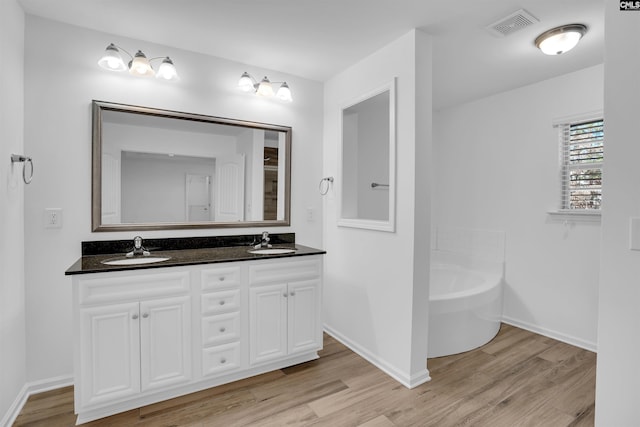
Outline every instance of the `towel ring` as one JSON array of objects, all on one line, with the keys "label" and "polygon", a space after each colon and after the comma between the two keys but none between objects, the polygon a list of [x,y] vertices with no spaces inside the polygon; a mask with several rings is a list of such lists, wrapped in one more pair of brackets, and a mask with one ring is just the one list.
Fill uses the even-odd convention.
[{"label": "towel ring", "polygon": [[319,190],[321,195],[326,195],[330,188],[332,182],[333,184],[334,178],[332,177],[325,177],[320,180],[319,185]]},{"label": "towel ring", "polygon": [[[11,154],[11,162],[14,163],[18,162],[19,163],[23,163],[23,169],[22,173],[24,184],[30,184],[32,180],[34,171],[33,163],[32,158],[21,155]],[[30,167],[30,173],[28,177],[26,172],[27,168],[27,162]]]}]

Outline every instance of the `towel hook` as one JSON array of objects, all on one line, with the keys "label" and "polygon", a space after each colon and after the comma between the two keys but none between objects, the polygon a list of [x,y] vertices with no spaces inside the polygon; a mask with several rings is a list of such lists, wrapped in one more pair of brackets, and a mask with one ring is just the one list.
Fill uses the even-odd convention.
[{"label": "towel hook", "polygon": [[[23,169],[22,173],[24,184],[30,184],[32,180],[34,171],[33,162],[31,158],[23,155],[11,154],[11,163],[23,163]],[[27,170],[27,162],[30,167],[30,172],[29,177],[27,177],[26,168]]]},{"label": "towel hook", "polygon": [[320,194],[324,196],[325,195],[327,194],[330,188],[332,182],[333,183],[335,178],[331,177],[325,177],[320,180],[319,187]]}]

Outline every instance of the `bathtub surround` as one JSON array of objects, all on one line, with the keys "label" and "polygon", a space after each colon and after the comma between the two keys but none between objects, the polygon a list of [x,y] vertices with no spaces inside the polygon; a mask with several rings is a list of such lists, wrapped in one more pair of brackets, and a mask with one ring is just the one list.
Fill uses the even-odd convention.
[{"label": "bathtub surround", "polygon": [[434,249],[431,254],[431,269],[429,303],[428,357],[433,358],[465,352],[479,347],[489,342],[498,332],[501,326],[503,306],[505,233],[500,231],[479,230],[441,227],[435,230]]},{"label": "bathtub surround", "polygon": [[[427,319],[430,237],[431,112],[431,37],[421,31],[413,30],[332,78],[325,84],[324,143],[324,170],[322,176],[334,176],[335,180],[324,199],[325,218],[324,225],[325,270],[324,319],[326,331],[408,387],[413,387],[429,379],[425,364],[427,348]],[[393,79],[397,82],[396,127],[396,229],[394,233],[337,226],[341,176],[337,164],[340,136],[339,119],[340,107]]]},{"label": "bathtub surround", "polygon": [[25,305],[24,250],[25,246],[24,229],[24,201],[25,187],[22,177],[22,163],[12,164],[10,160],[12,154],[25,153],[23,124],[24,124],[23,100],[24,82],[24,42],[25,20],[24,13],[15,0],[2,0],[0,4],[0,51],[2,55],[0,62],[0,321],[0,427],[8,424],[16,416],[26,397],[27,368],[25,361],[25,328],[26,310]]}]

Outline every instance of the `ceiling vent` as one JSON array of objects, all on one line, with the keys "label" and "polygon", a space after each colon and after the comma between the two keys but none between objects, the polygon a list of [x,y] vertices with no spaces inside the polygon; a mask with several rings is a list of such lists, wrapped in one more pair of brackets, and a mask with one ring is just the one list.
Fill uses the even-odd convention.
[{"label": "ceiling vent", "polygon": [[497,36],[502,37],[507,36],[526,27],[539,22],[538,19],[523,9],[520,9],[512,14],[486,27],[488,31]]}]

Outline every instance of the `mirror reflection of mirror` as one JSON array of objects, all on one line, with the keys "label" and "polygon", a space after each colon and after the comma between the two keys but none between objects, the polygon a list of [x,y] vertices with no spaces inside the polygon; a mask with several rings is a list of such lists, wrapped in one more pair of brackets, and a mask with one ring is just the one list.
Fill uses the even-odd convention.
[{"label": "mirror reflection of mirror", "polygon": [[[288,225],[288,185],[290,128],[256,124],[181,113],[175,116],[170,112],[132,107],[107,108],[104,104],[94,100],[94,121],[97,107],[99,119],[98,132],[94,122],[94,156],[97,151],[95,144],[99,143],[99,161],[94,158],[94,167],[99,164],[100,199],[96,207],[94,194],[94,230],[99,231],[145,225],[151,228],[178,228],[220,226],[249,226],[257,224]],[[96,219],[96,210],[101,212]]]},{"label": "mirror reflection of mirror", "polygon": [[342,109],[342,142],[341,153],[342,175],[340,218],[339,225],[388,231],[394,231],[394,220],[395,132],[394,84],[389,84],[370,93]]}]

